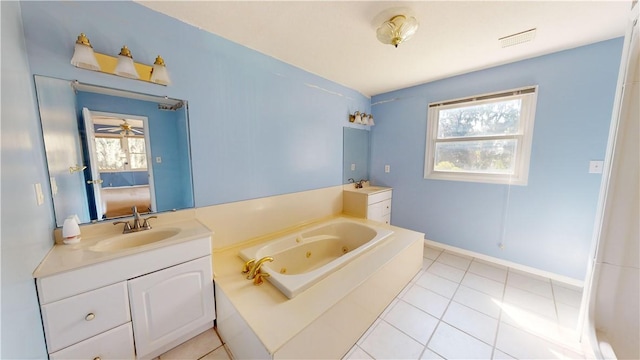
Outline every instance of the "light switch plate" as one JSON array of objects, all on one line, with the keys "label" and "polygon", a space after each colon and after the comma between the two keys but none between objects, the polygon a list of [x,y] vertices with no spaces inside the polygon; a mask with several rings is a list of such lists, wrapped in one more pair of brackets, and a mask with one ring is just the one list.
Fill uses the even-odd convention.
[{"label": "light switch plate", "polygon": [[603,168],[604,162],[602,161],[590,161],[589,164],[589,173],[597,174],[601,174],[603,172]]},{"label": "light switch plate", "polygon": [[390,165],[385,165],[384,169],[385,173],[390,173]]},{"label": "light switch plate", "polygon": [[157,163],[162,163],[162,158],[159,156],[158,156],[155,158],[156,162]]},{"label": "light switch plate", "polygon": [[351,164],[351,171],[355,171],[356,169],[356,164]]}]

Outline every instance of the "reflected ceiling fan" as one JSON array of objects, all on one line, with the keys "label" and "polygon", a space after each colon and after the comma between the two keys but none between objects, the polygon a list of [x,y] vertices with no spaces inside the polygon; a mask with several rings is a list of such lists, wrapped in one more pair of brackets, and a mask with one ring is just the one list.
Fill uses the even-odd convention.
[{"label": "reflected ceiling fan", "polygon": [[95,130],[100,131],[106,131],[115,133],[119,133],[120,135],[125,136],[143,135],[144,133],[142,129],[134,127],[126,120],[128,119],[122,119],[122,123],[118,125],[111,126],[98,128]]}]

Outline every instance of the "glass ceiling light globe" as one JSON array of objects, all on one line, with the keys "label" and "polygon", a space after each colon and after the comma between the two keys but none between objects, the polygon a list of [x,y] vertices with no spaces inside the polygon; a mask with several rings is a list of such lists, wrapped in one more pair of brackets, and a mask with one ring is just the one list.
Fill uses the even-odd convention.
[{"label": "glass ceiling light globe", "polygon": [[77,67],[85,69],[99,71],[100,67],[97,60],[93,49],[88,39],[84,33],[80,33],[75,44],[74,52],[73,56],[71,60],[71,64]]},{"label": "glass ceiling light globe", "polygon": [[139,74],[138,74],[133,61],[131,53],[127,46],[123,46],[118,56],[118,60],[117,65],[115,70],[115,74],[125,77],[135,79],[139,79]]},{"label": "glass ceiling light globe", "polygon": [[384,44],[389,44],[393,45],[397,48],[399,44],[410,39],[417,31],[419,24],[417,20],[413,17],[407,17],[404,15],[397,15],[385,22],[377,29],[377,39]]},{"label": "glass ceiling light globe", "polygon": [[150,81],[156,83],[164,85],[170,85],[171,81],[164,61],[161,56],[158,55],[154,63],[152,70]]}]

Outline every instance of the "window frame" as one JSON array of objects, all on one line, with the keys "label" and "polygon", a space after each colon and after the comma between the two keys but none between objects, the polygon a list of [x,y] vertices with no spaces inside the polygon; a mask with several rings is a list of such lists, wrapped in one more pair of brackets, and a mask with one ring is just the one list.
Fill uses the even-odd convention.
[{"label": "window frame", "polygon": [[[528,86],[520,88],[478,95],[469,97],[431,103],[428,105],[426,142],[425,151],[424,178],[428,179],[516,185],[527,186],[528,180],[533,134],[537,101],[538,86]],[[507,135],[467,136],[442,139],[437,139],[439,120],[439,111],[447,109],[465,107],[509,100],[521,99],[521,105],[519,128],[517,134]],[[514,174],[503,174],[457,171],[434,170],[437,143],[489,140],[502,140],[505,139],[516,139]]]}]

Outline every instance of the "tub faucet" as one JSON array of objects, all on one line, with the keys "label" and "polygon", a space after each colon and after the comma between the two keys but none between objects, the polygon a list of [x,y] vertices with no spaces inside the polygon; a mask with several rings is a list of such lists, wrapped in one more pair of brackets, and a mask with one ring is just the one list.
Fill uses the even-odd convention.
[{"label": "tub faucet", "polygon": [[[269,256],[266,256],[256,261],[255,262],[249,271],[247,277],[246,275],[246,279],[251,280],[253,280],[259,274],[260,274],[261,267],[264,262],[271,262],[275,259],[274,258]],[[263,277],[265,276],[260,276]]]}]

